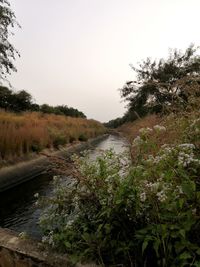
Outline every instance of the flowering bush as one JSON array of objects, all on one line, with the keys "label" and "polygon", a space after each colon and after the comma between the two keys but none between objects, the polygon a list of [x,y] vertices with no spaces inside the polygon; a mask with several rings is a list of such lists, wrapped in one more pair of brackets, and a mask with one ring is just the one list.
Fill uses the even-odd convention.
[{"label": "flowering bush", "polygon": [[[151,135],[158,135],[168,131],[164,126],[157,125],[152,128],[144,128],[139,131],[140,135],[133,140],[134,149],[139,153],[135,164],[131,164],[127,154],[117,155],[111,150],[105,152],[93,162],[86,157],[75,157],[74,161],[80,172],[78,177],[65,186],[57,184],[54,196],[47,200],[49,205],[42,217],[40,222],[44,232],[43,241],[62,252],[66,252],[72,257],[72,261],[85,260],[94,260],[103,265],[140,266],[160,266],[165,267],[174,266],[200,266],[200,239],[198,235],[200,230],[199,218],[200,214],[200,164],[199,151],[195,143],[167,144],[160,147],[152,142]],[[188,131],[193,129],[192,125],[185,133],[185,141],[190,141]],[[152,147],[156,148],[153,155],[148,153]]]}]

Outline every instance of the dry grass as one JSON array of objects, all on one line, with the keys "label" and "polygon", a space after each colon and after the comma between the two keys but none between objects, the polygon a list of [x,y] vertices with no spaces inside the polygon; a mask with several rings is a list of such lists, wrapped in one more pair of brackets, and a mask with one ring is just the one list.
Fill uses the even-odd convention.
[{"label": "dry grass", "polygon": [[139,129],[147,127],[152,128],[154,125],[159,124],[161,123],[162,119],[162,118],[156,115],[150,115],[141,119],[135,120],[137,121],[127,123],[123,125],[118,128],[119,131],[125,134],[125,135],[132,144],[133,139],[138,135],[139,135]]},{"label": "dry grass", "polygon": [[0,160],[10,159],[22,156],[29,153],[33,151],[38,152],[45,148],[49,148],[56,147],[78,140],[83,140],[83,141],[96,136],[105,132],[103,125],[98,122],[93,120],[89,120],[81,118],[73,118],[59,115],[49,114],[43,114],[36,112],[20,114],[11,113],[0,111]]},{"label": "dry grass", "polygon": [[[131,123],[123,124],[118,130],[124,134],[132,144],[133,139],[140,134],[139,129],[148,127],[151,128],[155,125],[160,125],[165,126],[167,130],[158,134],[153,131],[149,136],[150,143],[155,144],[146,151],[146,155],[150,154],[155,155],[162,145],[167,144],[179,144],[184,142],[186,138],[185,133],[186,128],[192,123],[190,122],[200,117],[200,113],[198,109],[194,109],[196,110],[181,112],[162,117],[155,115],[150,115],[144,118]],[[139,152],[133,146],[131,153],[133,161],[137,158]],[[143,155],[144,159],[145,157],[144,153]]]}]

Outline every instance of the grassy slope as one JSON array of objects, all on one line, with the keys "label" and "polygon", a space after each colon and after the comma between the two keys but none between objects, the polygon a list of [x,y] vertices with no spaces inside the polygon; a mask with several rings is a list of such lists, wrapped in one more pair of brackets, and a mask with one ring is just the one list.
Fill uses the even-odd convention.
[{"label": "grassy slope", "polygon": [[27,154],[31,152],[38,152],[45,148],[57,147],[77,140],[84,141],[88,139],[104,133],[105,129],[103,125],[97,121],[80,118],[75,118],[58,115],[50,114],[42,114],[37,112],[27,113],[22,114],[18,115],[14,113],[0,111],[0,159],[5,160],[18,158]]},{"label": "grassy slope", "polygon": [[[160,135],[151,134],[150,139],[151,143],[156,143],[156,145],[148,150],[147,154],[151,154],[155,155],[162,145],[167,144],[180,144],[188,141],[185,136],[185,132],[187,132],[187,128],[191,125],[193,121],[200,118],[200,111],[197,109],[191,109],[186,111],[161,117],[156,115],[150,115],[146,117],[131,123],[126,123],[117,129],[126,136],[130,143],[132,143],[135,137],[136,138],[139,134],[140,136],[139,129],[148,127],[151,128],[156,125],[161,125],[167,128],[167,131],[159,134]],[[200,145],[200,141],[196,137],[195,140],[191,140],[198,148]],[[137,155],[134,147],[132,149],[132,158],[134,159]],[[188,133],[192,139],[192,133]]]}]

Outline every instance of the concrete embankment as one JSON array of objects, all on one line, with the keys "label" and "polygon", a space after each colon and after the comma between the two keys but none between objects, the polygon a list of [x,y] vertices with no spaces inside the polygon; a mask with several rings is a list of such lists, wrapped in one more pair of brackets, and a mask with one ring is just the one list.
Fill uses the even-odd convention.
[{"label": "concrete embankment", "polygon": [[[18,235],[13,231],[6,229],[0,228],[0,266],[3,267],[66,267],[73,266],[69,262],[67,256],[58,254],[44,248],[43,244],[37,241],[30,238],[23,238]],[[84,265],[80,264],[77,264],[76,267],[99,267],[94,264],[88,264]]]},{"label": "concrete embankment", "polygon": [[[48,157],[44,156],[39,156],[39,157],[30,161],[26,162],[19,163],[13,166],[2,168],[0,171],[0,192],[1,192],[5,191],[22,183],[32,179],[36,177],[49,169],[50,163],[50,161]],[[79,143],[66,148],[63,148],[60,150],[50,154],[48,155],[51,156],[68,157],[74,153],[79,152],[92,146],[93,146],[108,136],[107,134],[91,139],[86,142],[82,143]]]},{"label": "concrete embankment", "polygon": [[23,239],[19,237],[16,233],[10,230],[6,229],[0,229],[0,266],[3,267],[42,267],[53,267],[58,266],[63,267],[69,266],[67,263],[67,259],[63,257],[51,253],[47,251],[42,250],[41,244],[31,239]]}]

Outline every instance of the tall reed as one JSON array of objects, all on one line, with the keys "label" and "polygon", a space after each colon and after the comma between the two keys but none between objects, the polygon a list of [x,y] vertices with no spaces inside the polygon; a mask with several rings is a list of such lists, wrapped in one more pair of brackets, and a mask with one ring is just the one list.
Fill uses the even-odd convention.
[{"label": "tall reed", "polygon": [[36,112],[29,112],[21,114],[17,114],[8,112],[0,111],[0,159],[2,160],[11,159],[22,156],[31,152],[38,152],[45,148],[57,147],[76,140],[87,140],[88,138],[95,137],[105,132],[104,126],[100,123],[94,120],[89,120],[81,118],[76,118],[68,117],[60,115],[48,114],[44,114]]}]

